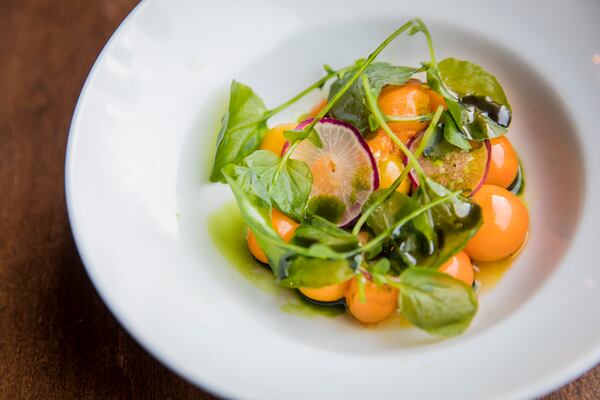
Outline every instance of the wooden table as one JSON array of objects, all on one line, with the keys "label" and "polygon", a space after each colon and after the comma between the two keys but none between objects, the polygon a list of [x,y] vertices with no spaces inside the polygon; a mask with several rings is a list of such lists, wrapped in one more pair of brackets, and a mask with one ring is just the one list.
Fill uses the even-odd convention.
[{"label": "wooden table", "polygon": [[[73,243],[65,209],[63,169],[68,127],[79,92],[96,57],[110,35],[135,4],[135,0],[0,0],[0,399],[38,398],[47,399],[143,398],[208,399],[212,397],[182,380],[149,356],[119,325],[105,307],[89,281]],[[583,377],[550,395],[546,399],[600,399],[600,366]]]}]

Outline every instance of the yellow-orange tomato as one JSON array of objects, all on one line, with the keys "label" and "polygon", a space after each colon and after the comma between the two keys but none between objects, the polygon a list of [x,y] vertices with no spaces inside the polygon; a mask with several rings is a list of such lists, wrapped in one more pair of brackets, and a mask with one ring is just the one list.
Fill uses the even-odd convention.
[{"label": "yellow-orange tomato", "polygon": [[[404,165],[400,157],[395,154],[391,154],[377,163],[379,175],[379,188],[389,188],[400,175],[404,169]],[[403,193],[408,193],[410,189],[410,183],[407,177],[400,184],[396,190]]]},{"label": "yellow-orange tomato", "polygon": [[388,318],[396,311],[399,291],[397,289],[387,285],[378,286],[374,283],[368,280],[364,283],[365,295],[365,301],[363,304],[360,300],[358,279],[366,279],[360,276],[353,278],[345,293],[346,304],[350,314],[360,321],[368,324],[380,322]]},{"label": "yellow-orange tomato", "polygon": [[339,300],[343,298],[350,282],[349,280],[344,282],[333,284],[318,288],[301,288],[299,289],[303,294],[311,299],[318,301],[325,302],[330,302]]},{"label": "yellow-orange tomato", "polygon": [[[289,242],[293,237],[296,230],[299,224],[278,210],[274,208],[272,210],[272,226],[278,234],[285,242]],[[250,251],[256,259],[264,263],[268,263],[268,259],[266,255],[259,245],[254,234],[251,229],[248,229],[247,238],[247,244]]]},{"label": "yellow-orange tomato", "polygon": [[328,101],[325,99],[321,99],[318,103],[313,106],[307,115],[307,118],[312,118],[316,117],[323,108],[327,105]]},{"label": "yellow-orange tomato", "polygon": [[519,163],[517,155],[509,140],[504,135],[490,140],[491,148],[491,158],[490,167],[486,178],[485,183],[500,186],[506,188],[513,182],[516,177],[519,167]]},{"label": "yellow-orange tomato", "polygon": [[473,284],[474,276],[473,266],[469,257],[463,250],[452,257],[445,263],[439,268],[440,271],[450,275],[456,279],[460,280],[464,282],[469,286]]},{"label": "yellow-orange tomato", "polygon": [[[384,87],[378,99],[379,107],[384,114],[392,116],[416,116],[430,113],[430,97],[428,92],[420,82],[416,81],[401,85],[389,85]],[[389,122],[388,125],[401,141],[405,143],[416,134],[426,128],[428,122]]]},{"label": "yellow-orange tomato", "polygon": [[483,185],[473,197],[474,201],[482,207],[483,215],[483,224],[475,235],[470,239],[465,248],[466,253],[475,261],[494,261],[502,259],[517,251],[526,239],[529,222],[528,211],[521,201],[513,194],[506,189],[493,185]]},{"label": "yellow-orange tomato", "polygon": [[268,130],[260,144],[259,149],[264,150],[269,150],[273,152],[278,156],[280,156],[284,145],[286,140],[283,134],[285,130],[291,130],[295,129],[296,125],[294,124],[282,124],[274,127]]},{"label": "yellow-orange tomato", "polygon": [[430,90],[427,90],[430,100],[430,108],[431,112],[435,112],[440,105],[442,106],[444,110],[448,109],[446,102],[443,96],[433,90],[429,89]]},{"label": "yellow-orange tomato", "polygon": [[368,140],[367,139],[367,144],[377,163],[378,162],[386,158],[392,153],[397,152],[396,146],[393,142],[391,138],[387,135],[383,129],[379,129],[374,137]]}]

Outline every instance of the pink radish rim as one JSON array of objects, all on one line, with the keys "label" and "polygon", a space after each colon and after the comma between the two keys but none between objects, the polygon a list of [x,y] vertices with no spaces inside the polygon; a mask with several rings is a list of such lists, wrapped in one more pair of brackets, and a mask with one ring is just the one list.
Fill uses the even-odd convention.
[{"label": "pink radish rim", "polygon": [[[326,123],[342,126],[351,130],[355,135],[359,143],[363,148],[368,155],[372,166],[373,172],[373,191],[378,189],[380,183],[377,165],[374,157],[368,145],[358,130],[352,125],[343,121],[338,120],[332,118],[324,117],[317,122],[317,124]],[[298,124],[295,129],[302,129],[312,122],[313,118],[305,120]],[[283,146],[281,155],[286,153],[290,146],[289,141],[286,141]]]},{"label": "pink radish rim", "polygon": [[[368,154],[371,164],[373,172],[373,191],[378,190],[380,182],[377,164],[373,155],[368,145],[358,130],[351,124],[332,118],[324,117],[317,122],[317,124],[324,123],[330,123],[336,125],[342,126],[349,129],[353,132],[364,151]],[[295,129],[302,129],[312,122],[314,118],[310,118],[303,121],[298,124]],[[351,226],[357,221],[361,214],[360,212],[356,217],[341,226],[343,228]],[[286,141],[283,146],[281,154],[282,156],[286,153],[290,146],[289,141]]]},{"label": "pink radish rim", "polygon": [[[488,154],[484,171],[482,178],[468,196],[471,197],[484,185],[488,175],[491,163],[491,146],[490,141],[491,140],[487,139],[483,141]],[[412,170],[409,173],[409,177],[411,181],[413,188],[417,188],[419,186],[418,179],[415,174]],[[411,148],[414,142],[423,135],[425,131],[422,131],[416,135],[411,138],[407,143],[408,149],[412,151]],[[403,160],[405,167],[408,163],[408,160],[406,156],[404,156]]]}]

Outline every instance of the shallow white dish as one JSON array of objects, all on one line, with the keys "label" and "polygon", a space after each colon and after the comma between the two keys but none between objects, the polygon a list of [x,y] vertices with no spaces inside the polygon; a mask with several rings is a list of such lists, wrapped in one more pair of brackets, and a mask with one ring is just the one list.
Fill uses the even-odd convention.
[{"label": "shallow white dish", "polygon": [[[215,2],[146,0],[128,17],[103,51],[91,73],[80,98],[70,132],[66,169],[66,187],[69,213],[77,245],[92,281],[116,317],[149,352],[192,382],[224,397],[249,399],[394,398],[450,398],[477,399],[532,398],[560,386],[600,360],[600,271],[597,267],[597,225],[600,221],[600,165],[597,114],[600,105],[599,2],[568,3],[559,1],[533,2],[417,2],[379,1],[369,5],[361,1],[225,1]],[[431,29],[439,59],[449,55],[472,60],[494,72],[506,89],[515,114],[510,136],[525,164],[532,233],[526,250],[496,288],[482,296],[479,314],[469,332],[458,338],[441,341],[409,328],[361,329],[341,318],[305,318],[280,310],[291,299],[282,291],[267,293],[241,276],[214,246],[207,231],[207,217],[232,199],[228,187],[206,183],[220,117],[225,108],[229,81],[234,78],[251,85],[272,107],[320,77],[323,62],[339,67],[365,55],[398,26],[414,16],[421,16]],[[382,59],[410,64],[428,59],[422,38],[400,39],[383,53]],[[314,94],[274,122],[296,116],[319,95]]]}]

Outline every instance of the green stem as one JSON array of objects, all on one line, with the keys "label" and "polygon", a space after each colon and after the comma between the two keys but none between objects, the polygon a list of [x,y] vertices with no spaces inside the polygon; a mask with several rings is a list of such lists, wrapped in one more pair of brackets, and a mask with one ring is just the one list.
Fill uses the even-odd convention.
[{"label": "green stem", "polygon": [[429,114],[425,114],[413,116],[400,116],[384,115],[384,118],[386,122],[425,122],[430,121],[433,117],[434,113],[427,113]]},{"label": "green stem", "polygon": [[324,77],[310,86],[305,89],[298,94],[282,104],[266,112],[265,119],[269,118],[280,112],[294,103],[315,89],[321,87],[330,79],[341,74],[344,74],[357,68],[353,65],[335,71],[331,71]]},{"label": "green stem", "polygon": [[435,51],[434,51],[432,39],[429,31],[427,27],[423,22],[422,24],[424,33],[426,37],[427,42],[430,55],[430,62],[432,66],[437,68],[437,65],[435,57]]},{"label": "green stem", "polygon": [[456,191],[450,194],[433,201],[419,208],[393,224],[380,234],[359,248],[344,254],[345,257],[351,257],[359,253],[368,252],[377,246],[392,234],[397,229],[426,211],[436,206],[453,198],[461,193],[461,191]]},{"label": "green stem", "polygon": [[414,22],[411,20],[400,27],[389,36],[370,54],[368,58],[364,60],[358,69],[354,74],[335,95],[331,98],[327,104],[304,129],[307,132],[315,126],[318,122],[321,119],[326,115],[337,102],[354,83],[381,52],[388,44],[405,31],[413,26]]},{"label": "green stem", "polygon": [[[369,217],[375,210],[378,207],[389,198],[406,178],[410,170],[409,166],[407,165],[400,175],[384,193],[374,201],[367,210],[363,211],[359,219],[356,223],[352,231],[352,234],[357,235],[362,227]],[[418,160],[422,153],[425,147],[424,143],[428,143],[431,136],[435,130],[435,128],[443,111],[443,107],[440,105],[436,111],[430,124],[424,134],[420,144],[414,154],[415,158]]]},{"label": "green stem", "polygon": [[278,113],[282,111],[302,98],[315,89],[321,87],[329,80],[334,77],[351,71],[357,68],[357,66],[354,65],[345,67],[335,71],[329,71],[327,75],[320,79],[303,90],[295,96],[276,107],[272,109],[265,111],[261,117],[249,121],[243,124],[230,128],[230,131],[234,131],[246,128],[248,127],[267,120]]}]

